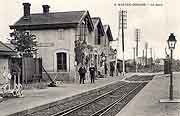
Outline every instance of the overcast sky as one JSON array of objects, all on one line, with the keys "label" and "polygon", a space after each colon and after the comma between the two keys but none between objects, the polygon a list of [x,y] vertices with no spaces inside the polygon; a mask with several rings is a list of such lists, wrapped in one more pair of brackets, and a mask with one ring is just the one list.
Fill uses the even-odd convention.
[{"label": "overcast sky", "polygon": [[[50,5],[50,12],[72,11],[79,10],[89,10],[91,17],[100,17],[103,24],[110,24],[114,39],[117,38],[118,26],[118,10],[122,9],[127,10],[127,28],[125,31],[125,58],[133,58],[133,49],[136,45],[135,40],[135,29],[140,28],[141,30],[139,48],[139,56],[142,56],[142,50],[145,46],[145,42],[148,42],[148,47],[153,49],[153,56],[165,58],[165,47],[167,47],[167,43],[166,40],[168,39],[169,33],[173,32],[176,36],[177,42],[176,48],[174,52],[174,57],[180,59],[180,13],[178,14],[180,2],[179,0],[138,0],[1,0],[0,7],[0,40],[5,42],[9,35],[10,29],[9,31],[9,26],[15,23],[23,14],[23,9],[22,2],[31,2],[31,13],[37,13],[42,12],[42,4],[46,4]],[[147,4],[152,3],[160,3],[164,6],[152,6],[148,5],[144,6],[128,6],[124,7],[120,6],[114,6],[115,3],[143,3]],[[121,41],[118,49],[119,58],[122,58],[121,45]],[[114,42],[113,46],[115,49],[116,45]],[[150,54],[147,55],[150,56]]]}]

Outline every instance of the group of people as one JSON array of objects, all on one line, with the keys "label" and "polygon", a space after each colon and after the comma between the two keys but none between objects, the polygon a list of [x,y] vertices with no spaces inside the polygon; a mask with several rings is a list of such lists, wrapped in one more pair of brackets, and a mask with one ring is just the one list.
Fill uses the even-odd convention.
[{"label": "group of people", "polygon": [[[87,72],[85,65],[81,65],[78,71],[80,76],[80,85],[81,83],[84,84],[86,72]],[[95,73],[96,69],[94,65],[95,64],[91,64],[91,66],[89,68],[90,75],[91,83],[95,83]]]}]

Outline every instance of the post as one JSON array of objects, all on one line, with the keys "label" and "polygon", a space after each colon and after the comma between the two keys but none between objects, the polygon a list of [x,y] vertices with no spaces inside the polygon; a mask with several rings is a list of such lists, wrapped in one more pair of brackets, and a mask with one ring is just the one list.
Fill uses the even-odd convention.
[{"label": "post", "polygon": [[133,61],[135,65],[135,48],[133,48]]},{"label": "post", "polygon": [[125,68],[124,55],[124,21],[123,23],[124,18],[123,20],[124,15],[124,11],[122,9],[122,45],[123,59],[123,77],[125,74]]},{"label": "post", "polygon": [[114,66],[115,72],[114,70],[116,77],[117,75],[117,51],[116,53],[115,57],[116,55],[115,62],[115,68]]},{"label": "post", "polygon": [[169,99],[172,100],[173,100],[173,76],[172,73],[173,75],[172,70],[172,61],[173,57],[172,59],[173,55],[173,50],[171,48],[171,54],[170,67],[170,82],[169,95]]},{"label": "post", "polygon": [[150,48],[151,60],[151,71],[153,71],[153,66],[152,68],[153,61],[152,52],[152,48]]},{"label": "post", "polygon": [[140,40],[140,29],[138,28],[136,28],[135,32],[135,36],[136,40],[135,38],[136,44],[136,74],[138,71],[138,62],[137,64],[138,60],[138,48],[139,44],[138,43]]},{"label": "post", "polygon": [[148,43],[146,41],[145,46],[145,51],[146,49],[145,54],[145,67],[147,64],[147,55]]},{"label": "post", "polygon": [[124,51],[123,53],[123,76],[125,76],[125,62],[124,55]]},{"label": "post", "polygon": [[144,48],[143,50],[143,57],[142,55],[143,60],[142,62],[143,68],[145,63],[144,52]]},{"label": "post", "polygon": [[123,10],[120,11],[121,15],[119,15],[119,19],[122,19],[120,20],[119,21],[119,31],[121,26],[122,31],[121,29],[122,33],[122,46],[123,60],[123,72],[122,73],[124,77],[125,73],[125,63],[124,59],[125,61],[124,56],[124,29],[128,28],[127,27],[127,11]]},{"label": "post", "polygon": [[[119,42],[120,38],[119,40],[120,32],[120,28],[121,20],[120,22],[121,18],[121,11],[119,11],[118,14],[118,36],[116,40],[117,40],[116,50],[118,50]],[[117,60],[118,60],[117,56],[117,52],[116,52],[115,65],[114,70],[115,68],[115,76],[117,73]]]}]

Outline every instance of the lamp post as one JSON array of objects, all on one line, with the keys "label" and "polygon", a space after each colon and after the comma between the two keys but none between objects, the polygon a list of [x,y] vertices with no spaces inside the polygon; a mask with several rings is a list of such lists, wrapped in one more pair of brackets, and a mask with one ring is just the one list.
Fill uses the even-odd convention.
[{"label": "lamp post", "polygon": [[171,53],[170,68],[170,78],[169,93],[169,99],[161,99],[160,102],[163,102],[168,103],[166,102],[175,103],[180,102],[180,99],[174,99],[173,96],[173,79],[172,66],[173,52],[173,51],[175,48],[176,43],[177,41],[173,33],[171,33],[167,41],[169,49],[170,49]]},{"label": "lamp post", "polygon": [[175,48],[176,43],[177,39],[176,41],[175,37],[173,33],[171,33],[168,40],[167,40],[169,48],[171,52],[171,56],[170,65],[170,80],[169,93],[169,99],[172,100],[173,100],[173,81],[172,68],[172,63],[173,55],[173,51]]},{"label": "lamp post", "polygon": [[114,70],[115,68],[115,74],[117,74],[117,59],[118,61],[117,56],[117,50],[116,49],[114,50],[115,56],[115,65]]}]

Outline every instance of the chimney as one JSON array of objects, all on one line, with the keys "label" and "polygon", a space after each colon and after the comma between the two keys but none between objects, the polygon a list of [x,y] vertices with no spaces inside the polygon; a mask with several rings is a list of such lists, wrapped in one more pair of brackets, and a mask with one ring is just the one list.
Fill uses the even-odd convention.
[{"label": "chimney", "polygon": [[43,9],[43,14],[48,14],[49,12],[49,10],[50,6],[48,5],[42,5]]},{"label": "chimney", "polygon": [[24,19],[29,19],[30,17],[30,8],[31,4],[29,3],[23,3],[24,9]]}]

